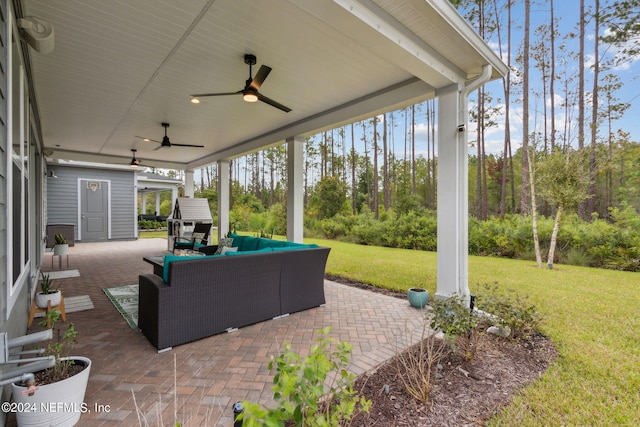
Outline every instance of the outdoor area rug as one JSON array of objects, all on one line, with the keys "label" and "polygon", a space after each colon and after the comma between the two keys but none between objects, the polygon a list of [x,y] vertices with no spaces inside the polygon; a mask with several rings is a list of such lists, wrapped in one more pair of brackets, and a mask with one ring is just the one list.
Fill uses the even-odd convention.
[{"label": "outdoor area rug", "polygon": [[[76,312],[94,309],[93,303],[89,295],[80,295],[82,296],[66,297],[64,298],[65,308],[65,314]],[[45,313],[43,312],[37,312],[34,317],[44,317]]]},{"label": "outdoor area rug", "polygon": [[125,319],[132,329],[136,329],[138,320],[138,284],[134,284],[132,285],[128,285],[109,288],[103,288],[103,290],[106,295]]},{"label": "outdoor area rug", "polygon": [[80,275],[79,271],[76,269],[72,269],[74,270],[65,270],[57,271],[45,272],[44,275],[48,275],[51,280],[55,279],[59,279],[75,277],[79,277]]}]

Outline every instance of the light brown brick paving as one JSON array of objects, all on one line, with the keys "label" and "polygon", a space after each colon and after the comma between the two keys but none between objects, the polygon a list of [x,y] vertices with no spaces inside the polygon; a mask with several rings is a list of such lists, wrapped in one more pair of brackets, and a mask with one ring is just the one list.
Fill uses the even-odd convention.
[{"label": "light brown brick paving", "polygon": [[[394,355],[392,334],[410,328],[421,328],[424,311],[413,309],[406,301],[329,281],[325,282],[326,306],[267,321],[177,347],[159,354],[139,331],[130,328],[105,295],[101,288],[137,283],[139,274],[152,273],[152,266],[142,261],[143,255],[161,255],[166,249],[166,241],[162,239],[142,239],[137,241],[97,243],[80,243],[70,249],[70,269],[79,269],[80,277],[59,280],[65,297],[89,294],[95,306],[94,310],[67,314],[67,322],[73,322],[80,335],[73,354],[88,356],[93,362],[85,401],[91,409],[97,404],[110,407],[110,412],[91,412],[82,416],[79,426],[104,426],[139,425],[132,390],[138,406],[149,424],[155,426],[160,416],[164,425],[172,425],[175,409],[178,420],[189,426],[232,426],[232,403],[246,398],[266,404],[272,403],[271,376],[267,369],[269,355],[276,355],[284,342],[292,343],[294,350],[306,355],[317,337],[315,331],[332,325],[332,337],[353,344],[351,371],[358,374],[368,371]],[[51,267],[50,254],[46,253],[43,262],[44,269]],[[41,330],[40,326],[34,324],[30,332]],[[177,395],[174,383],[174,373],[177,380]],[[67,327],[61,321],[59,327]]]}]

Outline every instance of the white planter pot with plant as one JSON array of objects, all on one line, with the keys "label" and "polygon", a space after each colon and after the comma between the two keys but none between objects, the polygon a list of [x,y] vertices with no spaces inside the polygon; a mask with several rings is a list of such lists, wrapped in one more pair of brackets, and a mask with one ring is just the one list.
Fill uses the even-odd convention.
[{"label": "white planter pot with plant", "polygon": [[[77,333],[72,322],[65,331],[57,330],[58,340],[49,344],[46,350],[47,355],[55,357],[55,363],[53,367],[34,373],[35,383],[26,384],[12,383],[12,397],[19,407],[38,408],[34,411],[18,411],[16,415],[17,425],[22,426],[73,426],[77,424],[81,416],[87,409],[84,399],[91,366],[91,360],[85,357],[77,356],[68,356],[72,349]],[[59,316],[58,311],[53,311],[46,313],[53,328]],[[46,325],[46,318],[41,324]]]},{"label": "white planter pot with plant", "polygon": [[50,300],[51,302],[51,308],[59,305],[61,301],[61,292],[58,288],[54,286],[53,280],[49,278],[49,275],[42,274],[42,278],[40,284],[41,291],[35,295],[36,306],[40,308],[47,308]]},{"label": "white planter pot with plant", "polygon": [[55,236],[56,245],[53,248],[54,255],[61,256],[68,255],[69,251],[69,246],[64,235],[62,233],[58,233]]}]

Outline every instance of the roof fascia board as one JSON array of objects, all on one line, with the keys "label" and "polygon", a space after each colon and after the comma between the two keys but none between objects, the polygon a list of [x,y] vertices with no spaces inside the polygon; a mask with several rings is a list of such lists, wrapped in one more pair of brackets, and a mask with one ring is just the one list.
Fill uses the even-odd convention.
[{"label": "roof fascia board", "polygon": [[493,74],[491,79],[497,79],[506,76],[509,71],[507,64],[499,57],[479,35],[448,1],[436,0],[403,0],[412,5],[417,10],[431,13],[434,9],[438,15],[468,43],[479,55],[483,57],[487,64],[490,64],[499,75]]},{"label": "roof fascia board", "polygon": [[295,136],[310,136],[326,130],[332,129],[386,112],[402,108],[435,97],[435,89],[417,78],[413,78],[385,89],[306,118],[299,121],[248,140],[239,143],[233,146],[206,156],[188,164],[188,169],[193,170],[223,160],[232,159],[284,142],[287,138]]},{"label": "roof fascia board", "polygon": [[359,1],[355,0],[333,0],[334,7],[328,7],[328,3],[315,0],[290,0],[296,5],[338,31],[348,36],[369,51],[393,63],[408,72],[435,87],[445,86],[453,82],[459,83],[465,81],[468,77],[465,72],[458,68],[375,4],[368,0]]}]

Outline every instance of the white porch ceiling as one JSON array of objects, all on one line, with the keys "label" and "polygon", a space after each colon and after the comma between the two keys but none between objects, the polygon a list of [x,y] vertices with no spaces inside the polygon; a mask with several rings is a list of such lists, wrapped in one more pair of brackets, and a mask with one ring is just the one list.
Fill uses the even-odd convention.
[{"label": "white porch ceiling", "polygon": [[[22,0],[24,16],[32,15],[51,22],[55,31],[55,50],[46,56],[30,50],[38,109],[42,123],[44,147],[54,150],[53,157],[89,161],[127,163],[134,147],[145,165],[191,169],[281,142],[292,135],[311,135],[329,128],[434,97],[437,89],[478,77],[484,64],[492,64],[495,79],[506,73],[506,67],[445,0]],[[242,90],[250,68],[242,61],[246,52],[257,56],[254,74],[263,63],[273,68],[259,92],[293,109],[288,114],[261,102],[251,104],[243,101],[241,95],[203,98],[199,105],[190,104],[190,94]],[[161,140],[164,133],[161,122],[171,123],[167,133],[173,143],[200,144],[206,148],[175,147],[156,150],[157,144],[140,140],[136,135]]]}]

